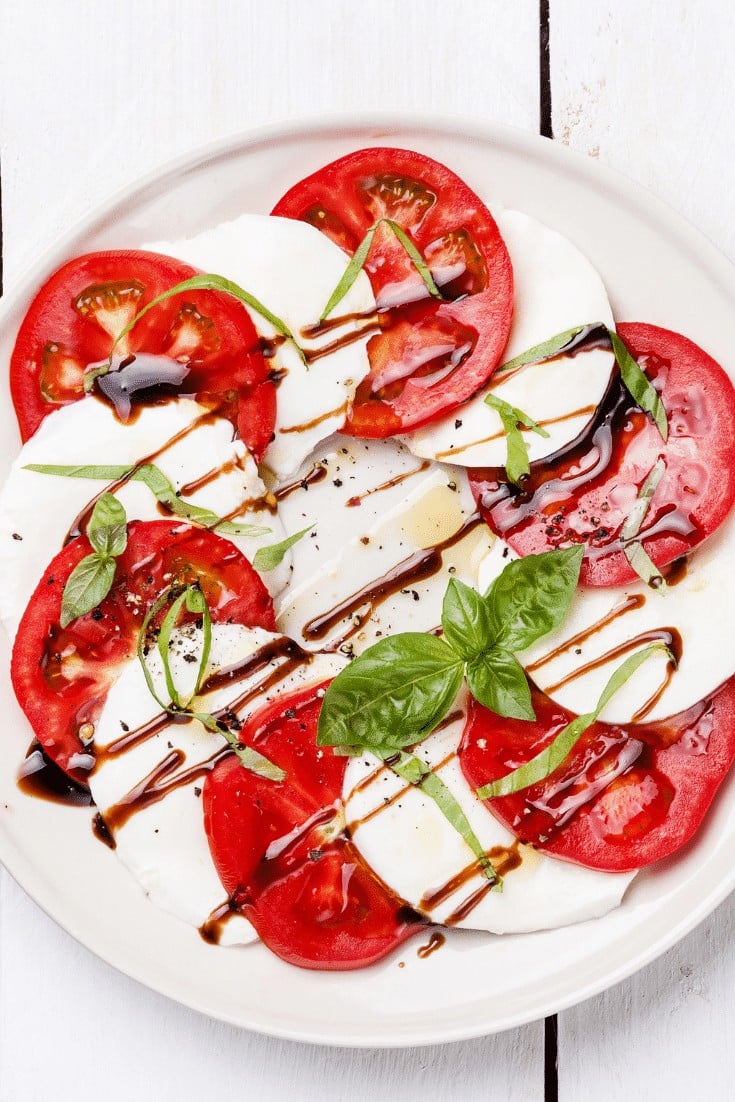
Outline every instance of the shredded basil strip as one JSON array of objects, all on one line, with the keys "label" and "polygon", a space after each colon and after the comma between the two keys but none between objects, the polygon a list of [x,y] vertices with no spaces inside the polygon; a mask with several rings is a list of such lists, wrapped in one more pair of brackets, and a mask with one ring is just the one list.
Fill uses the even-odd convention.
[{"label": "shredded basil strip", "polygon": [[365,264],[377,229],[381,224],[385,224],[394,234],[420,275],[430,295],[439,300],[443,300],[443,296],[434,280],[429,267],[421,253],[401,226],[393,220],[386,218],[380,218],[368,229],[324,308],[319,320],[324,321],[351,289]]},{"label": "shredded basil strip", "polygon": [[582,332],[586,329],[595,328],[595,325],[580,325],[562,332],[522,353],[498,367],[494,373],[493,380],[497,379],[503,375],[517,370],[522,367],[533,364],[539,364],[554,358],[563,353],[566,347]]},{"label": "shredded basil strip", "polygon": [[87,529],[87,536],[94,550],[76,565],[67,579],[62,595],[59,625],[64,629],[74,620],[98,607],[109,593],[114,581],[116,569],[115,559],[124,552],[127,545],[127,525],[124,507],[112,494],[103,493],[96,502]]},{"label": "shredded basil strip", "polygon": [[[211,614],[206,601],[198,585],[189,585],[180,593],[175,585],[165,591],[149,608],[143,620],[137,644],[137,653],[149,692],[162,711],[175,716],[183,715],[199,721],[206,729],[223,737],[245,768],[258,775],[274,781],[283,781],[287,775],[283,770],[253,748],[241,745],[237,736],[226,723],[210,713],[191,709],[187,706],[200,690],[206,677],[211,646]],[[191,612],[202,617],[203,640],[194,692],[185,705],[182,701],[171,672],[169,651],[171,635],[183,605]],[[160,698],[146,660],[147,636],[152,621],[167,604],[171,605],[158,632],[157,646],[162,661],[167,690],[171,699],[169,704]]]},{"label": "shredded basil strip", "polygon": [[522,478],[530,474],[530,466],[528,448],[520,428],[522,426],[544,438],[549,438],[549,433],[535,422],[529,415],[506,402],[492,392],[487,394],[484,400],[487,405],[496,410],[500,418],[507,441],[506,472],[509,480],[515,484],[519,484]]},{"label": "shredded basil strip", "polygon": [[254,569],[262,573],[268,572],[279,566],[288,550],[316,526],[314,521],[298,532],[277,543],[257,549],[253,557],[252,562]]},{"label": "shredded basil strip", "polygon": [[124,480],[143,482],[160,503],[166,506],[172,513],[205,528],[225,534],[236,535],[252,538],[270,534],[273,529],[263,526],[243,524],[223,519],[213,512],[188,502],[181,498],[170,481],[160,468],[154,464],[148,463],[138,467],[128,467],[121,465],[105,465],[71,466],[43,464],[30,464],[22,468],[38,473],[65,477],[112,482]]},{"label": "shredded basil strip", "polygon": [[648,554],[640,541],[635,540],[641,529],[650,508],[650,504],[656,489],[666,469],[663,459],[659,459],[651,469],[641,487],[636,501],[621,529],[621,539],[624,544],[624,552],[632,568],[645,583],[660,590],[666,588],[665,579]]},{"label": "shredded basil strip", "polygon": [[528,762],[504,776],[478,789],[477,794],[480,799],[491,799],[512,794],[542,781],[554,772],[569,755],[582,735],[597,719],[612,698],[625,684],[641,665],[655,653],[663,651],[668,657],[670,662],[676,662],[672,653],[664,644],[653,644],[628,657],[610,677],[593,711],[576,717],[558,734],[548,746]]},{"label": "shredded basil strip", "polygon": [[485,850],[476,835],[463,809],[451,791],[437,773],[421,759],[413,755],[401,753],[397,761],[389,760],[386,764],[402,779],[421,790],[434,801],[439,809],[450,824],[464,840],[477,858],[485,877],[495,885],[493,890],[502,892],[502,879],[495,870]]}]

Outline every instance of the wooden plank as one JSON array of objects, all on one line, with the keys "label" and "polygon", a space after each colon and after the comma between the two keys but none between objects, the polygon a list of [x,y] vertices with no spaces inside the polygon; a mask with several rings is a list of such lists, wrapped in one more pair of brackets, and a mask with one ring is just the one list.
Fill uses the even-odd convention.
[{"label": "wooden plank", "polygon": [[[679,0],[658,0],[644,5],[628,0],[589,5],[573,0],[551,0],[551,56],[553,123],[555,138],[616,168],[646,186],[695,223],[728,254],[735,259],[735,235],[730,198],[735,73],[722,43],[733,39],[735,10],[723,4],[696,7]],[[735,899],[730,899],[693,933],[653,965],[607,993],[559,1016],[559,1098],[568,1100],[587,1097],[592,1088],[598,1101],[665,1096],[673,1102],[698,1097],[731,1098],[735,1087],[730,1047],[735,1001],[735,953],[733,946]]]},{"label": "wooden plank", "polygon": [[[6,289],[49,241],[115,189],[197,144],[264,122],[318,112],[391,109],[450,112],[492,118],[536,131],[538,116],[538,8],[534,0],[510,6],[502,0],[454,0],[451,19],[443,0],[420,0],[407,16],[390,0],[373,0],[368,9],[345,0],[271,0],[267,7],[257,0],[172,0],[95,4],[82,0],[39,0],[33,5],[0,5],[0,132],[3,142]],[[264,1100],[403,1098],[482,1099],[493,1096],[536,1102],[543,1094],[543,1023],[484,1040],[405,1052],[326,1050],[251,1035],[202,1017],[144,989],[101,963],[50,922],[6,875],[0,872],[0,1098],[21,1102],[35,1098],[118,1099],[153,1096],[158,1101],[249,1095]]]}]

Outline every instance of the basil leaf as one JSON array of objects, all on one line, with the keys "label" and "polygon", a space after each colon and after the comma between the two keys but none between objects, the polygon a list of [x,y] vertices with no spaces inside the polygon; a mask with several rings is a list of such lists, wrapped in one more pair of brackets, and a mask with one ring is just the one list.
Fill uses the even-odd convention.
[{"label": "basil leaf", "polygon": [[439,809],[450,824],[465,841],[477,859],[487,879],[496,884],[494,890],[502,890],[502,881],[493,866],[460,804],[438,774],[434,773],[426,763],[414,756],[402,753],[397,762],[390,762],[390,768],[400,777],[421,790],[434,801]]},{"label": "basil leaf", "polygon": [[494,641],[494,634],[488,605],[478,592],[457,579],[453,577],[450,581],[444,596],[441,621],[445,639],[463,659],[468,659],[488,649]]},{"label": "basil leaf", "polygon": [[621,538],[624,543],[624,552],[632,568],[645,583],[660,590],[666,588],[665,579],[640,542],[634,540],[642,527],[649,510],[651,501],[657,487],[666,469],[663,459],[659,459],[650,470],[640,490],[636,501],[621,529]]},{"label": "basil leaf", "polygon": [[65,585],[62,597],[60,620],[61,627],[66,628],[72,621],[96,608],[108,594],[114,580],[116,565],[114,558],[107,557],[94,552],[81,560],[72,571]]},{"label": "basil leaf", "polygon": [[590,325],[580,325],[560,333],[520,354],[516,357],[500,366],[494,373],[493,378],[496,379],[504,374],[515,371],[524,366],[531,364],[537,364],[554,358],[563,353],[566,347],[585,329],[594,328]]},{"label": "basil leaf", "polygon": [[178,495],[173,485],[161,469],[154,464],[144,464],[139,467],[131,467],[107,465],[73,466],[38,464],[31,464],[22,468],[39,473],[67,477],[114,482],[122,480],[139,481],[146,485],[160,503],[164,505],[175,515],[180,516],[200,526],[225,534],[253,537],[269,534],[272,530],[268,527],[237,523],[229,520],[224,520],[212,511],[187,502]]},{"label": "basil leaf", "polygon": [[121,555],[127,546],[127,520],[124,506],[111,493],[103,493],[96,502],[87,529],[88,538],[95,551],[104,558],[111,558]]},{"label": "basil leaf", "polygon": [[202,620],[203,641],[199,667],[195,686],[194,695],[199,693],[206,677],[211,650],[212,638],[212,625],[209,607],[199,585],[193,584],[188,587],[186,593],[186,604],[188,612],[201,616]]},{"label": "basil leaf", "polygon": [[276,568],[282,561],[288,550],[316,526],[314,521],[300,531],[275,544],[264,547],[258,548],[252,560],[253,568],[260,572],[267,572]]},{"label": "basil leaf", "polygon": [[350,261],[343,275],[329,299],[320,317],[319,321],[324,321],[346,295],[354,284],[367,259],[376,231],[381,224],[388,226],[404,249],[420,275],[430,295],[442,301],[443,297],[436,285],[428,265],[420,252],[400,225],[391,219],[381,218],[368,229]]},{"label": "basil leaf", "polygon": [[668,425],[666,412],[660,397],[642,369],[632,356],[621,338],[614,331],[608,330],[614,354],[620,370],[622,381],[637,404],[643,410],[651,414],[664,442],[668,440]]},{"label": "basil leaf", "polygon": [[169,651],[172,632],[177,625],[177,621],[181,610],[186,600],[187,591],[183,590],[171,603],[158,632],[157,647],[162,660],[167,691],[171,701],[175,706],[177,710],[184,708],[191,698],[184,703],[181,698],[172,676]]},{"label": "basil leaf", "polygon": [[497,645],[511,651],[523,650],[560,625],[566,617],[578,583],[584,549],[580,546],[540,553],[509,562],[487,591],[485,598],[489,607]]},{"label": "basil leaf", "polygon": [[530,473],[530,465],[527,445],[519,426],[523,426],[544,438],[549,438],[549,433],[522,411],[506,402],[493,393],[488,393],[483,402],[498,412],[507,440],[506,474],[511,482],[519,484],[522,478]]},{"label": "basil leaf", "polygon": [[503,717],[526,720],[533,720],[535,716],[532,705],[530,689],[524,669],[511,652],[498,648],[471,658],[467,664],[466,671],[467,684],[473,696],[483,705]]},{"label": "basil leaf", "polygon": [[634,541],[624,546],[624,553],[631,567],[644,583],[659,591],[667,589],[665,579],[640,542]]},{"label": "basil leaf", "polygon": [[318,745],[357,746],[374,751],[381,757],[415,743],[430,733],[447,713],[461,687],[463,667],[461,659],[445,641],[430,634],[403,633],[380,640],[361,654],[332,681],[324,697],[319,719],[317,741]]},{"label": "basil leaf", "polygon": [[674,663],[674,657],[669,649],[661,644],[653,644],[632,655],[622,663],[609,679],[593,711],[576,717],[556,736],[548,746],[528,762],[505,776],[478,789],[477,794],[480,799],[490,799],[511,794],[542,781],[556,770],[566,758],[584,733],[597,719],[612,698],[644,662],[656,652],[663,651],[668,655],[670,661]]}]

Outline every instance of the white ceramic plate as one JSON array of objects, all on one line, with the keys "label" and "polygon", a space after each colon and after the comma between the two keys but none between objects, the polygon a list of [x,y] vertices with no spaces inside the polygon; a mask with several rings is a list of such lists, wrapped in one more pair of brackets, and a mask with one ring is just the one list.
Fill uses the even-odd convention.
[{"label": "white ceramic plate", "polygon": [[[735,778],[726,784],[696,841],[684,853],[637,877],[621,908],[601,919],[553,932],[500,937],[452,932],[441,952],[419,960],[414,940],[379,965],[351,974],[312,973],[286,966],[260,945],[235,951],[206,946],[196,931],[152,907],[122,866],[92,835],[89,810],[69,808],[29,798],[18,791],[14,777],[32,734],[7,684],[8,649],[3,640],[1,656],[6,702],[0,777],[0,858],[19,883],[52,917],[95,953],[132,977],[189,1006],[241,1026],[289,1038],[332,1044],[383,1046],[434,1043],[486,1034],[533,1020],[591,996],[644,966],[702,920],[735,887]],[[200,152],[121,193],[44,256],[3,304],[0,314],[0,359],[7,364],[15,332],[32,293],[62,260],[91,249],[135,246],[150,238],[178,238],[245,211],[266,213],[289,186],[331,159],[369,144],[397,145],[421,151],[446,163],[486,200],[524,210],[570,237],[596,264],[606,282],[616,317],[674,327],[698,342],[726,366],[735,345],[735,270],[701,235],[663,205],[626,180],[543,139],[496,127],[452,119],[376,116],[300,123],[261,131]],[[0,405],[0,474],[3,478],[19,443],[4,377],[5,400]]]}]

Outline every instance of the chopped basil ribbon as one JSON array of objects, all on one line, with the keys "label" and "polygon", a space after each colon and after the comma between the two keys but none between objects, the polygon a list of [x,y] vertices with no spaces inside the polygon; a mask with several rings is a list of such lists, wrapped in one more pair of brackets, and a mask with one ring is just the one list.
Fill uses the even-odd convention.
[{"label": "chopped basil ribbon", "polygon": [[430,295],[442,301],[443,296],[435,282],[428,265],[420,252],[400,225],[392,219],[380,218],[369,228],[350,261],[343,275],[329,299],[320,317],[320,321],[324,321],[346,295],[354,284],[366,261],[377,229],[381,224],[385,224],[393,233],[420,275]]},{"label": "chopped basil ribbon", "polygon": [[609,679],[593,711],[576,717],[558,734],[548,746],[528,762],[505,776],[478,789],[477,794],[480,799],[490,799],[512,794],[542,781],[555,771],[569,755],[582,735],[598,718],[611,699],[645,661],[655,653],[661,651],[668,655],[670,662],[676,662],[672,653],[664,644],[653,644],[632,655],[621,664]]},{"label": "chopped basil ribbon", "polygon": [[110,350],[108,361],[100,366],[85,373],[84,382],[85,394],[90,392],[97,377],[109,373],[113,368],[113,356],[117,346],[149,311],[174,296],[190,291],[205,290],[221,292],[232,296],[269,322],[277,332],[293,344],[303,363],[308,367],[306,354],[285,322],[272,312],[254,296],[236,283],[222,276],[210,273],[192,276],[157,296],[144,306],[116,337]]},{"label": "chopped basil ribbon", "polygon": [[650,507],[651,500],[666,469],[663,459],[659,459],[651,469],[641,487],[636,501],[621,529],[621,539],[624,545],[624,552],[631,566],[645,583],[657,589],[665,589],[666,585],[664,577],[648,555],[641,542],[635,539],[640,531]]},{"label": "chopped basil ribbon", "polygon": [[113,482],[125,480],[142,482],[171,513],[189,520],[202,527],[226,534],[248,537],[256,537],[268,534],[273,530],[267,527],[244,524],[222,519],[212,511],[187,502],[179,496],[173,485],[160,468],[153,464],[147,463],[139,467],[128,467],[121,465],[104,465],[72,466],[41,464],[29,464],[23,468],[37,473],[74,478]]},{"label": "chopped basil ribbon", "polygon": [[492,392],[487,394],[484,400],[487,405],[496,410],[500,418],[507,441],[506,472],[509,480],[515,484],[520,484],[521,479],[530,473],[529,455],[527,445],[520,428],[522,426],[545,438],[549,439],[549,433],[535,422],[529,415],[506,402]]},{"label": "chopped basil ribbon", "polygon": [[529,364],[538,364],[564,353],[565,349],[586,329],[606,328],[614,355],[621,374],[622,382],[640,408],[651,415],[665,443],[668,438],[668,425],[666,411],[660,397],[642,369],[630,353],[622,340],[615,331],[599,323],[583,325],[567,330],[535,346],[499,367],[494,374],[495,379]]},{"label": "chopped basil ribbon", "polygon": [[112,494],[105,493],[96,501],[87,529],[87,536],[94,550],[74,567],[64,587],[61,604],[60,625],[65,628],[75,619],[95,609],[107,596],[113,584],[116,568],[115,559],[124,552],[127,545],[126,513],[123,507]]},{"label": "chopped basil ribbon", "polygon": [[465,841],[478,860],[484,874],[494,885],[493,891],[502,891],[502,880],[496,871],[470,824],[461,806],[443,780],[420,758],[402,752],[397,761],[390,759],[386,763],[397,775],[410,784],[420,789],[433,800],[446,819]]},{"label": "chopped basil ribbon", "polygon": [[288,550],[315,527],[315,521],[298,532],[277,543],[257,549],[252,560],[253,568],[262,573],[268,572],[279,566]]},{"label": "chopped basil ribbon", "polygon": [[[212,634],[210,610],[199,585],[195,583],[184,586],[172,586],[161,595],[146,612],[138,639],[137,652],[149,692],[162,710],[172,715],[183,716],[198,720],[206,729],[223,737],[245,768],[258,775],[274,781],[283,781],[287,775],[283,770],[253,748],[241,745],[237,735],[225,722],[210,713],[191,709],[190,704],[201,690],[207,676]],[[186,699],[182,698],[173,678],[170,661],[170,649],[171,637],[183,608],[202,619],[203,640],[194,688]],[[162,662],[167,691],[170,697],[168,705],[159,695],[146,661],[152,622],[167,605],[169,606],[157,634],[157,648]]]}]

